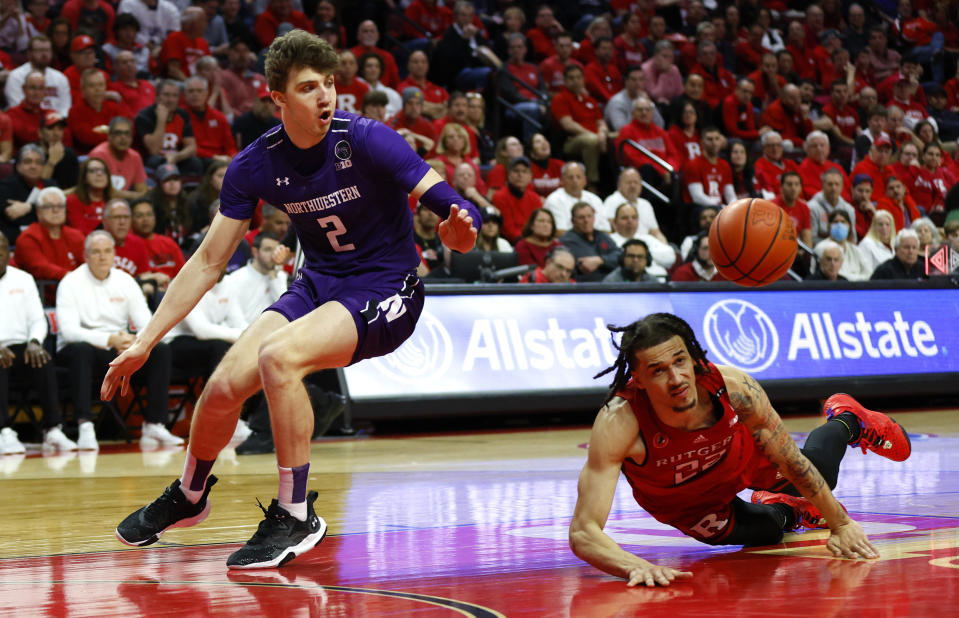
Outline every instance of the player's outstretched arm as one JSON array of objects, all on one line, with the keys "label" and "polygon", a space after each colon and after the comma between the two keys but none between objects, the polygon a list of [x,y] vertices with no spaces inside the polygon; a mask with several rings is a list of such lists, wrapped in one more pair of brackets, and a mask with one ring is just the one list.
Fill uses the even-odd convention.
[{"label": "player's outstretched arm", "polygon": [[156,312],[131,346],[111,362],[101,387],[101,399],[109,401],[120,386],[122,395],[129,391],[129,377],[146,362],[152,349],[168,331],[185,317],[205,293],[213,286],[249,227],[249,220],[235,220],[217,213],[201,245],[171,282]]},{"label": "player's outstretched arm", "polygon": [[451,249],[464,253],[473,249],[482,221],[478,210],[472,203],[463,198],[444,181],[435,170],[430,169],[413,189],[411,195],[443,218],[438,227],[438,233],[442,242]]},{"label": "player's outstretched arm", "polygon": [[850,558],[879,558],[878,552],[869,540],[859,524],[851,519],[835,498],[822,475],[800,450],[785,428],[780,416],[773,408],[765,392],[755,379],[740,370],[723,366],[722,371],[729,393],[731,403],[742,421],[749,429],[754,439],[766,456],[799,491],[818,508],[830,527],[831,533],[827,546],[835,556]]},{"label": "player's outstretched arm", "polygon": [[653,564],[620,548],[603,530],[608,518],[616,488],[621,466],[636,439],[638,427],[627,402],[617,397],[600,412],[591,432],[587,461],[579,477],[577,502],[569,530],[569,541],[571,549],[579,558],[608,573],[626,579],[628,586],[669,586],[673,580],[692,577],[691,573]]}]

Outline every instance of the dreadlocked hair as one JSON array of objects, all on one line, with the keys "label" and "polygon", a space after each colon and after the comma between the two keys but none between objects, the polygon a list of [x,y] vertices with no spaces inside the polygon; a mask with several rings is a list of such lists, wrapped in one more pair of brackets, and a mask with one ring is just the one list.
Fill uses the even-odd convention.
[{"label": "dreadlocked hair", "polygon": [[606,325],[611,334],[622,333],[619,344],[613,336],[612,343],[619,353],[613,365],[595,375],[594,379],[599,378],[611,372],[615,373],[604,403],[608,404],[613,397],[626,386],[634,368],[636,352],[661,344],[675,336],[679,336],[685,344],[693,360],[695,372],[700,375],[708,372],[706,353],[700,345],[691,327],[681,318],[669,313],[653,313],[626,326]]}]

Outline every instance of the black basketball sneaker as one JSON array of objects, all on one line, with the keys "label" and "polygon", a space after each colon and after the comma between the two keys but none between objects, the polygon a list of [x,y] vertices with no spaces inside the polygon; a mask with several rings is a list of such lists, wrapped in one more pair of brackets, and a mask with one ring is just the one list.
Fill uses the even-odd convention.
[{"label": "black basketball sneaker", "polygon": [[208,498],[211,487],[217,482],[217,476],[209,475],[201,499],[195,504],[191,503],[180,489],[180,479],[175,480],[155,501],[127,516],[116,528],[116,536],[122,543],[133,546],[143,546],[155,543],[167,529],[192,526],[202,522],[209,514],[211,506]]},{"label": "black basketball sneaker", "polygon": [[258,529],[245,546],[232,554],[227,561],[227,566],[232,569],[252,569],[278,567],[317,546],[327,534],[327,524],[324,519],[315,514],[313,504],[318,496],[317,491],[310,491],[307,496],[307,519],[301,522],[279,506],[276,498],[272,501],[268,509],[264,509],[261,503],[257,502],[265,517]]}]

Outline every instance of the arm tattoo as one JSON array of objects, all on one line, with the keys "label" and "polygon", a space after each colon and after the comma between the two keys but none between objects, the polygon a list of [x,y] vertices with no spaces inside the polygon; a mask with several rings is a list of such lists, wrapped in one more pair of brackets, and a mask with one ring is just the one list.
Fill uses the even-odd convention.
[{"label": "arm tattoo", "polygon": [[826,484],[824,478],[799,449],[786,431],[781,419],[777,418],[773,427],[761,426],[752,432],[753,437],[766,456],[785,476],[791,480],[804,496],[813,496],[819,493]]}]

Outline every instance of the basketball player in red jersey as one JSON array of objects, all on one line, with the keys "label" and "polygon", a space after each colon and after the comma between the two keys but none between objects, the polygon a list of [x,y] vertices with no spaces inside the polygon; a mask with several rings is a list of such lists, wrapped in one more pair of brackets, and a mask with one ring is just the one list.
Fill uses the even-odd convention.
[{"label": "basketball player in red jersey", "polygon": [[[658,312],[625,327],[609,327],[622,335],[617,363],[597,376],[616,371],[610,393],[592,428],[587,462],[579,478],[579,495],[569,532],[570,546],[577,556],[601,570],[626,579],[629,585],[666,586],[693,573],[653,564],[620,548],[603,530],[611,508],[620,470],[624,472],[639,505],[657,519],[706,544],[759,546],[779,543],[784,531],[800,527],[828,527],[832,533],[826,545],[834,555],[849,558],[878,558],[876,549],[831,493],[847,443],[897,461],[905,461],[912,449],[903,427],[883,414],[865,409],[847,395],[835,394],[826,401],[827,422],[811,432],[802,450],[796,446],[760,385],[747,374],[735,368],[710,364],[688,324],[674,315]],[[735,495],[746,488],[755,490],[750,504]]]}]

